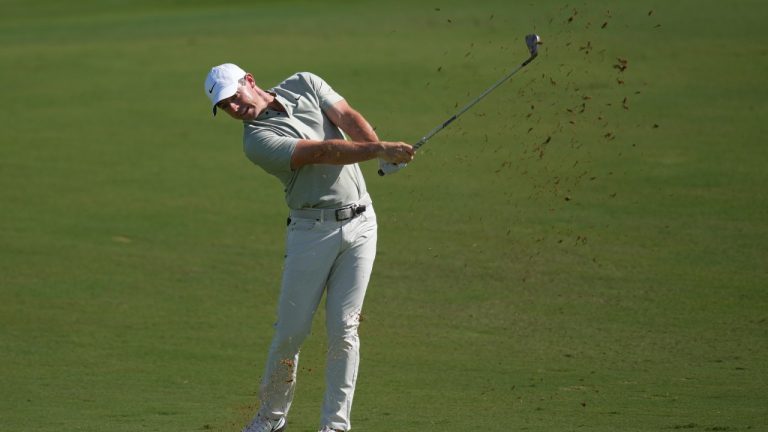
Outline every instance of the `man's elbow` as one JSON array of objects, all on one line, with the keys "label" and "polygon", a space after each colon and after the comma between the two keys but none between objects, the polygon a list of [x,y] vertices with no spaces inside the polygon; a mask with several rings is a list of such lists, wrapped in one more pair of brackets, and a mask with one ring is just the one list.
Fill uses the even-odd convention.
[{"label": "man's elbow", "polygon": [[341,153],[332,142],[323,141],[309,144],[302,145],[295,150],[291,158],[291,169],[296,170],[306,165],[319,164],[336,164],[341,157]]}]

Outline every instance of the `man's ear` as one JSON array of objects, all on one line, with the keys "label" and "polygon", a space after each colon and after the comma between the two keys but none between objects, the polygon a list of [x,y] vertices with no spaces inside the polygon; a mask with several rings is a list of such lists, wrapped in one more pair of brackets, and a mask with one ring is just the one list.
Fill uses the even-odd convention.
[{"label": "man's ear", "polygon": [[251,73],[246,73],[245,78],[250,87],[256,87],[256,84],[254,78]]}]

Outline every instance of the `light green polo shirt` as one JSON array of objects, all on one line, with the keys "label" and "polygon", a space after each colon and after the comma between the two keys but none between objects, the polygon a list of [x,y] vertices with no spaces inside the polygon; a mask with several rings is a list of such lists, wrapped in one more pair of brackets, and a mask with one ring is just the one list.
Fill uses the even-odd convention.
[{"label": "light green polo shirt", "polygon": [[337,208],[359,201],[367,192],[365,182],[358,164],[342,165],[310,164],[295,170],[290,169],[291,156],[299,139],[317,140],[334,139],[345,139],[342,132],[322,111],[342,99],[322,78],[307,72],[302,72],[294,75],[268,91],[274,94],[287,112],[267,110],[254,120],[244,122],[244,152],[252,162],[279,179],[284,186],[286,204],[292,209],[309,208]]}]

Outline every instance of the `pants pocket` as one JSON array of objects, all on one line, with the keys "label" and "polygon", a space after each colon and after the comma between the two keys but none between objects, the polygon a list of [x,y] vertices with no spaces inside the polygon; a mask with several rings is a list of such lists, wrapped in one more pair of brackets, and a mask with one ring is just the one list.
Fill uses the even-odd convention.
[{"label": "pants pocket", "polygon": [[288,229],[290,231],[311,231],[317,226],[318,222],[314,220],[310,219],[293,219],[289,222]]}]

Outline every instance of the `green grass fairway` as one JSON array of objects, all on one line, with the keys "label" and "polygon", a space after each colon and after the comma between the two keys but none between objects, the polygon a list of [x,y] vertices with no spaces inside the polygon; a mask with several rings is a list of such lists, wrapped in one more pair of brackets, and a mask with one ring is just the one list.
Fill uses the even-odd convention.
[{"label": "green grass fairway", "polygon": [[[768,3],[756,0],[600,1],[292,1],[70,0],[0,0],[0,81],[2,85],[0,164],[0,432],[239,431],[255,411],[258,384],[271,336],[283,254],[285,208],[280,184],[243,157],[240,125],[225,117],[212,119],[202,83],[211,65],[238,62],[266,89],[295,71],[313,71],[326,79],[375,125],[382,139],[414,142],[526,58],[523,35],[537,31],[544,41],[539,58],[427,144],[408,169],[379,179],[374,162],[362,164],[380,221],[379,253],[364,312],[361,368],[352,420],[355,431],[552,431],[768,431],[768,30]],[[316,431],[323,387],[324,330],[321,311],[302,353],[297,396],[289,420],[289,432]]]}]

